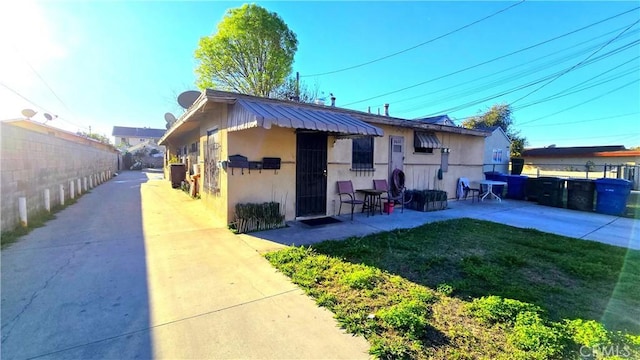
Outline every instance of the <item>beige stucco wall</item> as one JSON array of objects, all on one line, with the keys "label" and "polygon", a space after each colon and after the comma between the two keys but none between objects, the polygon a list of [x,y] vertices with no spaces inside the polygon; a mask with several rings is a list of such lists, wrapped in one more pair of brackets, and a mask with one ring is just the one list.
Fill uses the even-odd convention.
[{"label": "beige stucco wall", "polygon": [[[200,188],[201,198],[216,223],[224,225],[233,221],[235,205],[241,203],[279,202],[285,214],[286,220],[294,220],[296,215],[296,133],[293,129],[274,126],[270,129],[256,128],[231,132],[225,131],[227,112],[225,105],[216,105],[215,110],[208,110],[207,117],[201,120],[197,134],[191,133],[170,140],[175,147],[191,143],[195,137],[200,139],[200,174],[204,174],[206,131],[218,127],[221,147],[220,160],[227,160],[229,155],[239,154],[247,157],[249,161],[261,161],[263,157],[281,157],[281,170],[222,169],[220,173],[221,193],[210,194]],[[415,153],[413,145],[413,129],[381,125],[385,135],[374,139],[374,172],[351,171],[352,140],[328,136],[327,145],[327,215],[337,215],[339,204],[336,182],[340,180],[352,180],[355,189],[373,187],[373,179],[389,179],[389,136],[403,136],[405,140],[404,168],[407,189],[441,189],[447,191],[450,198],[454,198],[458,177],[466,177],[473,181],[483,180],[482,166],[483,160],[484,137],[444,133],[436,133],[443,146],[450,149],[448,172],[444,172],[442,181],[436,178],[441,161],[441,152],[437,149],[434,154]],[[169,157],[176,150],[169,145],[168,150]]]},{"label": "beige stucco wall", "polygon": [[226,175],[228,196],[228,219],[232,220],[236,203],[258,203],[274,201],[280,203],[281,208],[285,211],[286,219],[290,220],[295,218],[296,172],[295,157],[296,153],[296,134],[294,129],[281,128],[275,126],[268,130],[261,128],[254,128],[241,131],[229,132],[227,136],[228,142],[228,155],[234,155],[239,154],[247,157],[249,161],[262,161],[262,157],[281,157],[281,170],[267,170],[229,169],[223,170],[223,176]]},{"label": "beige stucco wall", "polygon": [[470,136],[446,133],[435,133],[443,146],[450,149],[448,171],[443,174],[443,180],[437,180],[437,172],[441,165],[441,152],[437,150],[432,154],[416,153],[413,146],[414,133],[412,129],[387,126],[380,126],[384,132],[384,137],[375,137],[374,146],[374,172],[351,171],[351,157],[352,141],[348,139],[339,139],[334,142],[335,137],[329,137],[328,159],[327,206],[328,215],[337,215],[339,204],[339,199],[336,182],[340,180],[352,180],[355,189],[362,188],[372,188],[374,179],[389,179],[389,152],[390,136],[404,136],[404,171],[406,179],[405,186],[409,189],[439,189],[447,191],[449,197],[454,199],[458,178],[465,177],[469,178],[472,183],[483,179],[482,165],[483,161],[484,137]]}]

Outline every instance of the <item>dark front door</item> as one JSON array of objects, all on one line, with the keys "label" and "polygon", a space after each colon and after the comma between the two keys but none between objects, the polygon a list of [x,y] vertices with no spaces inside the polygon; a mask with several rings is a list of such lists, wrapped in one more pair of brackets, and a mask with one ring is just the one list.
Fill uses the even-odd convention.
[{"label": "dark front door", "polygon": [[296,167],[296,216],[301,217],[319,215],[326,215],[326,201],[327,183],[326,179],[327,159],[327,137],[326,133],[297,133],[297,140]]}]

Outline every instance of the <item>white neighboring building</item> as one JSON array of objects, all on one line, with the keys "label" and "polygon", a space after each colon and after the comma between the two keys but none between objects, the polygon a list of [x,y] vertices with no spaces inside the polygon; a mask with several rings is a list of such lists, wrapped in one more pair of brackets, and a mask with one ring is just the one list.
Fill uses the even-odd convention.
[{"label": "white neighboring building", "polygon": [[122,144],[126,144],[126,147],[134,146],[138,144],[147,142],[148,141],[156,145],[158,141],[165,133],[167,129],[140,128],[130,127],[114,126],[112,133],[115,139],[114,143],[116,147],[120,148]]},{"label": "white neighboring building", "polygon": [[505,174],[509,174],[510,148],[511,143],[509,138],[500,126],[493,126],[491,127],[485,127],[477,129],[491,133],[491,135],[485,138],[484,154],[483,161],[483,172],[488,172],[493,171]]}]

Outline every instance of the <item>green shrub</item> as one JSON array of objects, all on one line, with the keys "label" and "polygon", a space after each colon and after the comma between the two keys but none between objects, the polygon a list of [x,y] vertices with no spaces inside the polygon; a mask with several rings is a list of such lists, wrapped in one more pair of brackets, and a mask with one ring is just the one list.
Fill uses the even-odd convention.
[{"label": "green shrub", "polygon": [[410,300],[408,301],[403,301],[388,308],[382,309],[377,312],[376,316],[382,320],[386,325],[401,332],[407,333],[411,338],[418,339],[423,336],[427,322],[426,317],[428,313],[428,309],[426,305],[416,300]]},{"label": "green shrub", "polygon": [[527,355],[532,359],[558,359],[563,358],[566,348],[568,337],[561,327],[547,324],[536,312],[526,311],[517,315],[512,331],[508,336],[508,340],[516,347],[522,350],[527,351]]},{"label": "green shrub", "polygon": [[438,299],[437,298],[433,293],[422,287],[417,286],[412,288],[409,290],[411,297],[416,300],[425,304],[429,304],[434,302]]},{"label": "green shrub", "polygon": [[316,303],[320,306],[325,307],[329,309],[331,309],[336,305],[338,301],[337,297],[333,294],[327,293],[323,293],[317,298]]},{"label": "green shrub", "polygon": [[442,283],[437,285],[436,291],[444,295],[448,296],[452,294],[454,290],[454,287],[446,283]]},{"label": "green shrub", "polygon": [[576,320],[566,320],[565,325],[568,333],[577,344],[583,345],[591,347],[598,345],[607,345],[612,343],[609,333],[602,324],[592,320],[574,319]]},{"label": "green shrub", "polygon": [[362,268],[354,271],[350,273],[346,274],[342,277],[342,282],[352,288],[357,289],[373,289],[377,283],[378,283],[383,279],[379,270],[371,267],[367,267],[363,266]]},{"label": "green shrub", "polygon": [[386,336],[382,337],[377,335],[371,337],[369,341],[371,345],[369,351],[369,353],[379,359],[395,359],[399,360],[406,359],[412,359],[410,347],[405,343],[401,337]]},{"label": "green shrub", "polygon": [[535,305],[512,299],[505,299],[498,296],[488,296],[473,300],[468,306],[468,309],[472,315],[487,323],[503,323],[512,324],[516,321],[517,317],[521,313],[531,313],[538,314],[543,310]]}]

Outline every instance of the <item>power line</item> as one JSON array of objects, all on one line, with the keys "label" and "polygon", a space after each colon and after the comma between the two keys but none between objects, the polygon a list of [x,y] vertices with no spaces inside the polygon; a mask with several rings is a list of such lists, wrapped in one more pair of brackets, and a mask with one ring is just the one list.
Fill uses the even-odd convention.
[{"label": "power line", "polygon": [[[56,112],[51,111],[40,105],[28,98],[21,94],[17,91],[0,81],[0,85],[31,104],[47,113],[55,114]],[[59,116],[56,119],[63,121],[69,124],[79,128],[88,129],[88,127],[79,125],[69,121]]]},{"label": "power line", "polygon": [[435,41],[440,39],[472,26],[508,10],[525,2],[525,0],[521,0],[521,1],[515,4],[509,6],[499,11],[480,19],[444,34],[408,48],[376,59],[359,64],[344,68],[326,72],[308,75],[303,75],[300,77],[308,77],[328,75],[350,70],[371,64],[412,50]]},{"label": "power line", "polygon": [[572,109],[598,99],[622,89],[640,81],[640,79],[636,79],[623,85],[616,88],[605,93],[589,99],[585,101],[564,109],[548,115],[518,124],[519,126],[527,124],[541,120],[561,113]]},{"label": "power line", "polygon": [[591,54],[586,58],[581,61],[565,71],[561,73],[544,84],[523,96],[510,103],[512,105],[521,100],[535,93],[566,74],[574,70],[574,69],[582,64],[618,38],[631,28],[640,22],[640,20],[638,20],[626,28],[620,33]]},{"label": "power line", "polygon": [[537,125],[521,126],[526,128],[531,127],[539,127],[558,126],[562,126],[578,124],[588,122],[592,122],[597,121],[614,119],[619,118],[626,117],[634,115],[635,116],[639,116],[640,112],[633,112],[635,113],[630,113],[610,116],[597,118],[593,119],[582,120],[570,122],[557,123],[547,124],[539,124]]},{"label": "power line", "polygon": [[[481,99],[474,100],[469,102],[439,111],[427,114],[421,117],[425,117],[462,110],[471,106],[483,103],[490,100],[531,87],[548,80],[564,72],[562,69],[561,71],[548,75],[542,77],[525,84],[516,86],[495,94],[490,95]],[[595,62],[611,56],[611,54],[617,53],[620,48],[628,48],[630,44],[633,45],[640,43],[640,40],[630,43],[601,56],[582,63],[579,67],[583,67]]]},{"label": "power line", "polygon": [[625,138],[634,136],[639,135],[640,135],[640,131],[636,133],[626,133],[622,134],[606,135],[587,137],[569,138],[562,139],[552,138],[550,139],[555,140],[557,141],[560,140],[574,140],[587,139],[606,138],[621,137],[625,137]]},{"label": "power line", "polygon": [[31,70],[40,80],[54,96],[63,106],[66,110],[72,113],[72,112],[66,104],[58,95],[49,84],[41,75],[31,64],[25,56],[16,48],[15,44],[13,44],[14,50],[19,54],[21,58],[27,65]]},{"label": "power line", "polygon": [[403,91],[452,76],[499,60],[534,48],[556,40],[573,34],[626,14],[635,10],[640,9],[640,7],[636,7],[583,27],[538,43],[515,51],[462,69],[434,78],[418,83],[399,89],[350,103],[343,105],[345,107],[374,99]]},{"label": "power line", "polygon": [[[613,93],[640,81],[640,79],[636,79],[621,86],[611,90],[605,93],[591,98],[585,101],[564,109],[551,114],[546,115],[542,117],[516,125],[521,126],[527,124],[544,119],[575,108]],[[468,116],[460,118],[452,119],[455,122],[463,121],[469,119],[475,118],[482,115],[471,115],[473,116]]]},{"label": "power line", "polygon": [[0,86],[2,86],[13,93],[18,96],[24,100],[37,107],[43,110],[48,113],[55,113],[53,112],[48,110],[42,106],[39,105],[33,101],[27,98],[2,82],[0,82]]},{"label": "power line", "polygon": [[590,85],[582,87],[572,91],[568,91],[575,88],[576,88],[607,73],[607,72],[611,71],[639,58],[640,56],[638,56],[605,72],[597,75],[591,78],[571,87],[557,93],[530,103],[512,108],[513,111],[520,110],[524,108],[528,107],[567,96],[616,80],[632,73],[637,73],[639,68],[637,67],[627,70],[626,71],[606,79]]},{"label": "power line", "polygon": [[[438,103],[448,100],[484,91],[493,87],[514,81],[531,74],[560,64],[592,50],[601,45],[600,43],[573,53],[521,71],[503,76],[475,87],[472,87],[452,93],[448,95],[427,101],[413,104],[406,108],[396,108],[395,113],[402,113],[417,110],[431,104]],[[394,105],[422,97],[435,94],[449,90],[501,74],[517,68],[522,67],[565,51],[571,49],[618,31],[625,27],[621,27],[612,31],[567,48],[536,58],[526,63],[522,63],[467,81],[462,82],[451,86],[415,96],[391,101]],[[611,55],[626,50],[629,46],[633,46],[638,44],[631,43],[603,55]],[[624,37],[640,32],[640,30],[637,29],[624,35]],[[600,57],[594,59],[599,59]]]}]

